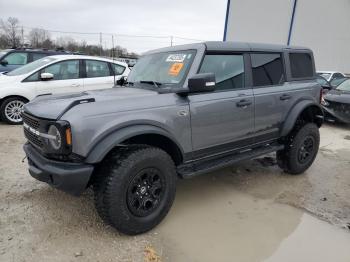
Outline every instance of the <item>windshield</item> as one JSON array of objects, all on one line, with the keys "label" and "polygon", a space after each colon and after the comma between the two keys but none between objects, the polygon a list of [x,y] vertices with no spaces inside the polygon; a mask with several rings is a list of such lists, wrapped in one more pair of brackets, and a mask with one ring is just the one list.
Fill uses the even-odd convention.
[{"label": "windshield", "polygon": [[23,66],[8,73],[7,76],[15,76],[22,75],[30,73],[34,70],[50,63],[58,59],[50,57],[46,57],[41,59],[40,59],[28,64]]},{"label": "windshield", "polygon": [[328,86],[329,85],[326,79],[321,76],[318,76],[317,79],[316,79],[318,83],[322,86]]},{"label": "windshield", "polygon": [[128,83],[145,83],[150,84],[157,88],[162,87],[165,85],[179,85],[183,83],[194,58],[196,51],[194,50],[188,50],[184,51],[179,51],[159,53],[151,54],[141,57],[133,68],[131,72],[128,77]]},{"label": "windshield", "polygon": [[346,80],[348,79],[346,78],[335,78],[337,79],[333,79],[331,82],[332,87],[336,87],[340,85],[340,84]]},{"label": "windshield", "polygon": [[350,91],[350,80],[348,80],[350,79],[346,80],[339,85],[336,89],[336,90],[345,91]]}]

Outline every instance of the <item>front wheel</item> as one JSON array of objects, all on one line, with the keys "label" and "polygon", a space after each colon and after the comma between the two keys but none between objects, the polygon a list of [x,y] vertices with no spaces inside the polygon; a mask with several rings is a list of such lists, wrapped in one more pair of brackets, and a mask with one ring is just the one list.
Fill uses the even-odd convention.
[{"label": "front wheel", "polygon": [[176,175],[175,166],[170,156],[162,150],[157,148],[146,146],[130,146],[128,147],[119,149],[109,155],[103,162],[95,175],[94,189],[96,209],[103,220],[124,234],[133,235],[148,231],[157,225],[167,214],[174,200],[176,188]]},{"label": "front wheel", "polygon": [[1,105],[0,110],[0,116],[3,121],[9,124],[16,125],[22,124],[22,111],[24,106],[27,101],[26,102],[23,98],[17,97],[10,97],[12,98],[5,99]]},{"label": "front wheel", "polygon": [[293,132],[291,136],[286,140],[285,147],[283,150],[277,151],[277,162],[280,167],[287,173],[296,175],[302,173],[308,169],[312,164],[316,157],[319,149],[320,137],[319,130],[316,124],[312,123],[307,123],[299,129]]}]

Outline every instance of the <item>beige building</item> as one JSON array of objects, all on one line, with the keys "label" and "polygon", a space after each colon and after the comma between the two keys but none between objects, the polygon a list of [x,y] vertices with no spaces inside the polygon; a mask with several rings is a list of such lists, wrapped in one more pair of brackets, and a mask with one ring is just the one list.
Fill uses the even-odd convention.
[{"label": "beige building", "polygon": [[225,27],[224,39],[228,41],[241,41],[286,44],[310,47],[314,52],[317,70],[340,71],[346,73],[350,73],[350,0],[335,0],[331,1],[327,0],[228,0],[228,9]]}]

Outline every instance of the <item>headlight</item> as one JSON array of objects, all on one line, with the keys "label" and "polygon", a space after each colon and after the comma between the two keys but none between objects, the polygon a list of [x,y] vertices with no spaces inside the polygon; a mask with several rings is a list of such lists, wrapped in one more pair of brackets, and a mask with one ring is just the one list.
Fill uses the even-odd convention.
[{"label": "headlight", "polygon": [[52,125],[49,127],[48,134],[49,135],[55,138],[49,139],[49,143],[52,147],[52,148],[56,150],[60,150],[62,146],[62,137],[60,132],[56,126],[54,125]]}]

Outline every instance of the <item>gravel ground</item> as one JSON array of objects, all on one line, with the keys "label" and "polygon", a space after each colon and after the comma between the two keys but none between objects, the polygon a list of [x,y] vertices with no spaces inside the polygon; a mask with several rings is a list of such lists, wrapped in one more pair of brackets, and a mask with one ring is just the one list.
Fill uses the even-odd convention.
[{"label": "gravel ground", "polygon": [[0,261],[227,261],[234,254],[241,261],[260,261],[268,258],[274,254],[283,241],[303,224],[305,213],[314,219],[337,230],[342,234],[350,229],[350,127],[335,125],[325,125],[321,130],[321,147],[315,163],[303,176],[287,176],[276,167],[274,154],[189,180],[179,181],[177,195],[174,206],[164,221],[154,230],[144,235],[133,237],[123,236],[113,229],[103,224],[94,209],[92,192],[88,189],[81,197],[77,198],[51,188],[47,185],[31,178],[27,171],[27,162],[21,163],[24,156],[22,146],[25,141],[21,127],[0,124]]}]

